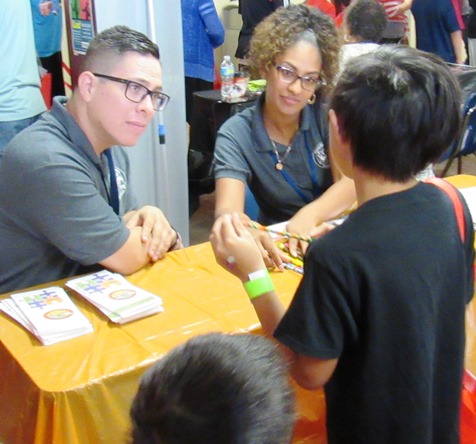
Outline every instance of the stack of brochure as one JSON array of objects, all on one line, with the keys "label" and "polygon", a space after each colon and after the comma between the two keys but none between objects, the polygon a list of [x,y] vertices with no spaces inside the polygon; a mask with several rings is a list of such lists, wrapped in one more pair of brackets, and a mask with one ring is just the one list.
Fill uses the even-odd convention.
[{"label": "stack of brochure", "polygon": [[93,328],[90,322],[77,308],[63,289],[59,287],[50,287],[42,289],[22,293],[12,294],[11,297],[0,301],[0,309],[20,324],[38,338],[43,345],[49,345],[88,333],[92,332]]},{"label": "stack of brochure", "polygon": [[122,275],[105,270],[68,281],[66,285],[81,295],[94,305],[113,322],[121,324],[163,311],[162,299],[156,295],[152,294],[129,283]]}]

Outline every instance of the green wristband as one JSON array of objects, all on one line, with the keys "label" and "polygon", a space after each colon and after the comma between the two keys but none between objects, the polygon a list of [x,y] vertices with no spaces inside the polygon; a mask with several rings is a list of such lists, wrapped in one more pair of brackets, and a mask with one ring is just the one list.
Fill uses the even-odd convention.
[{"label": "green wristband", "polygon": [[267,271],[264,276],[254,279],[244,283],[244,288],[247,293],[250,300],[251,301],[267,292],[274,291],[275,289],[273,282]]}]

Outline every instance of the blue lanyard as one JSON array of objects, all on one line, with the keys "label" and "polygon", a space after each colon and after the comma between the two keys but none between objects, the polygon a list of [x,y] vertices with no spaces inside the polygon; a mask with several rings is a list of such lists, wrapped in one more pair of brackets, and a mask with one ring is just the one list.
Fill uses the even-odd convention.
[{"label": "blue lanyard", "polygon": [[[312,156],[312,152],[308,142],[307,134],[308,133],[304,132],[304,136],[305,142],[308,158],[308,162],[310,167],[311,173],[311,179],[313,191],[313,199],[317,197],[320,193],[319,188],[317,177],[317,169]],[[310,203],[312,200],[308,199],[304,193],[299,189],[295,182],[284,168],[280,171],[284,178],[287,182],[306,204]],[[278,159],[275,153],[273,151],[269,152],[275,163],[278,163]]]},{"label": "blue lanyard", "polygon": [[119,215],[119,196],[115,171],[114,164],[112,156],[111,149],[108,149],[104,152],[108,162],[110,181],[110,195],[109,204],[113,209],[115,213]]}]

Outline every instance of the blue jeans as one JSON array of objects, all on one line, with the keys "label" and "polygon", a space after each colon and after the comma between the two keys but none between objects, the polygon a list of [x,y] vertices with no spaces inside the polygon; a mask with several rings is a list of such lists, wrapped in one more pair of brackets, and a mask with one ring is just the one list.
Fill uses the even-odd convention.
[{"label": "blue jeans", "polygon": [[16,134],[33,123],[39,118],[41,114],[25,119],[13,121],[0,121],[0,163],[2,159],[5,149],[7,145]]}]

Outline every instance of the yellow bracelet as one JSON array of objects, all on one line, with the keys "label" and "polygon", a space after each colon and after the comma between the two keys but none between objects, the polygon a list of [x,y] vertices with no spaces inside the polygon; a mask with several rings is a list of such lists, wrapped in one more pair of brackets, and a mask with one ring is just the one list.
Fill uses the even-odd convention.
[{"label": "yellow bracelet", "polygon": [[275,289],[273,282],[266,269],[266,273],[260,277],[256,278],[244,283],[244,288],[247,293],[250,300],[251,301],[264,294],[271,291],[274,291]]}]

